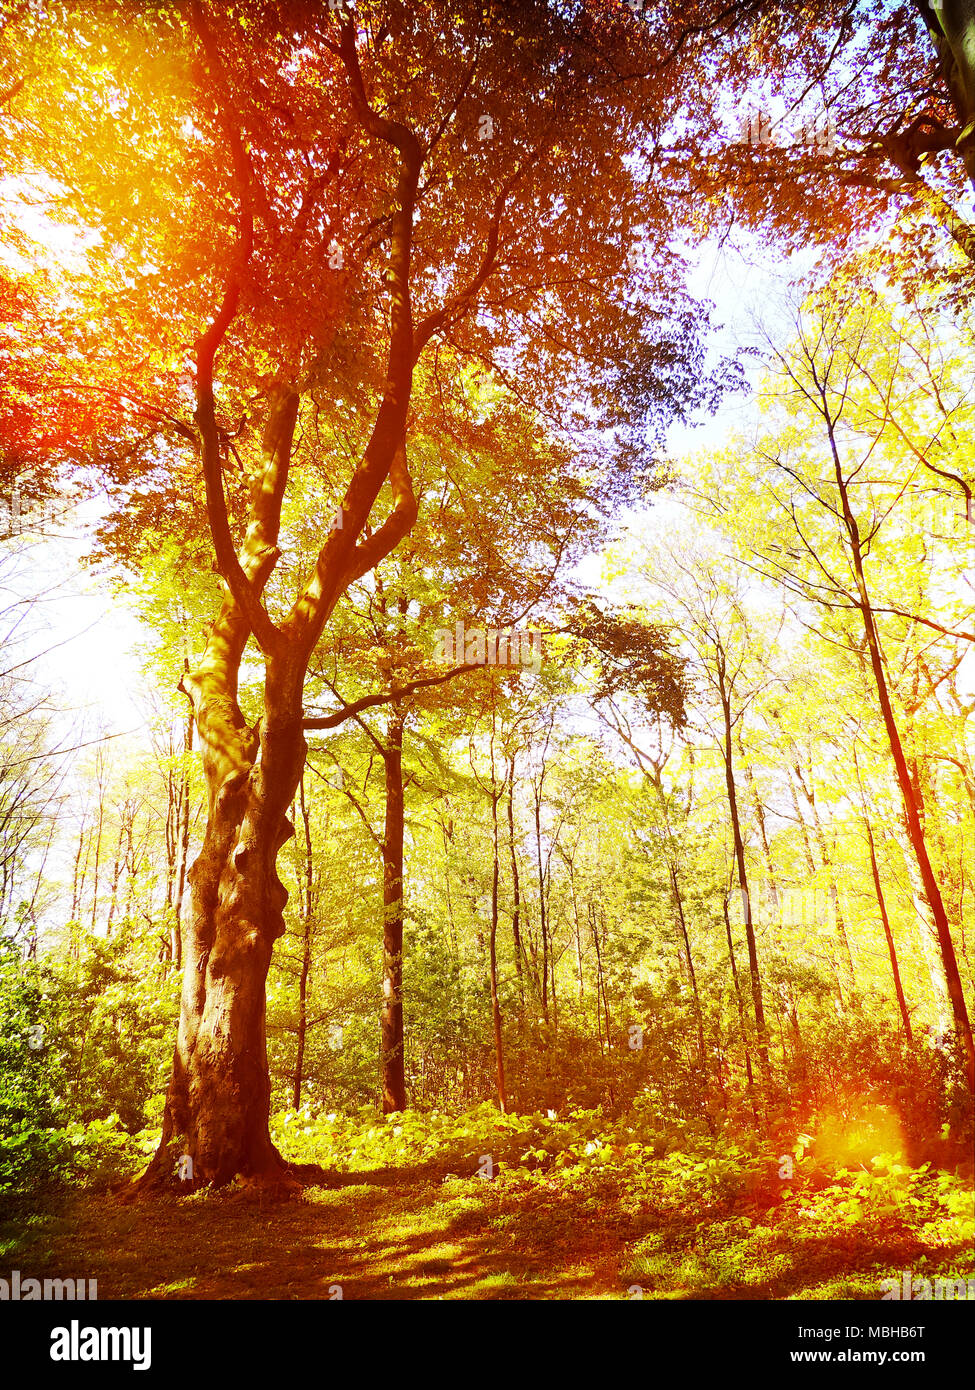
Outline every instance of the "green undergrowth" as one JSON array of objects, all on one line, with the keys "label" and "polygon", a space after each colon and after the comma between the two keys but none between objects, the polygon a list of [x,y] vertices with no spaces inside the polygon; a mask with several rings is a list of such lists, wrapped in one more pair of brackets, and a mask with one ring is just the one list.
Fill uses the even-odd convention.
[{"label": "green undergrowth", "polygon": [[[293,1113],[278,1118],[274,1137],[288,1157],[351,1173],[382,1169],[437,1170],[447,1196],[459,1198],[489,1184],[500,1209],[494,1228],[522,1242],[548,1239],[554,1248],[571,1244],[571,1224],[583,1218],[619,1235],[628,1250],[619,1272],[632,1297],[878,1298],[882,1280],[910,1269],[916,1279],[972,1280],[973,1198],[970,1173],[909,1164],[896,1140],[896,1120],[883,1106],[845,1117],[830,1113],[797,1134],[780,1129],[776,1137],[714,1136],[678,1124],[665,1128],[637,1111],[613,1121],[594,1111],[514,1116],[485,1105],[459,1116],[406,1112],[386,1119]],[[964,1291],[975,1298],[975,1283]]]},{"label": "green undergrowth", "polygon": [[[973,1195],[970,1170],[961,1164],[907,1161],[893,1114],[882,1108],[810,1119],[801,1132],[784,1124],[769,1134],[711,1134],[688,1124],[662,1124],[647,1108],[613,1119],[596,1110],[507,1116],[484,1104],[460,1115],[408,1112],[384,1118],[372,1110],[344,1116],[304,1108],[274,1117],[273,1140],[288,1160],[324,1167],[327,1181],[257,1230],[242,1189],[164,1198],[156,1216],[171,1227],[172,1257],[146,1254],[152,1276],[147,1285],[136,1249],[126,1287],[156,1297],[328,1297],[310,1277],[287,1274],[270,1232],[285,1222],[288,1241],[345,1251],[343,1268],[314,1278],[346,1281],[364,1297],[740,1299],[880,1299],[887,1281],[919,1280],[920,1296],[975,1298]],[[97,1133],[76,1131],[74,1179],[60,1205],[39,1203],[27,1229],[15,1219],[0,1230],[0,1257],[25,1264],[33,1250],[54,1261],[66,1242],[79,1240],[96,1270],[119,1222],[127,1222],[125,1238],[141,1227],[137,1209],[115,1209],[103,1186],[107,1174],[140,1167],[156,1136],[149,1130],[126,1147],[111,1124]],[[228,1250],[243,1230],[249,1258],[207,1276],[208,1238],[224,1228]],[[237,1295],[235,1281],[257,1278],[263,1293]],[[183,1230],[190,1254],[178,1252]]]}]

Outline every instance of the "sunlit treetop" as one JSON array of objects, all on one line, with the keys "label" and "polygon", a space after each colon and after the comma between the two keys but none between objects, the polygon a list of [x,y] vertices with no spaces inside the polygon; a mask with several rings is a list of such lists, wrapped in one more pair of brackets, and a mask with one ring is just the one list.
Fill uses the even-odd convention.
[{"label": "sunlit treetop", "polygon": [[[488,367],[548,422],[590,438],[594,422],[614,427],[623,489],[653,426],[690,409],[706,389],[700,343],[706,315],[687,298],[670,209],[639,166],[673,117],[673,95],[699,55],[668,6],[655,21],[617,4],[418,5],[361,3],[354,12],[354,82],[342,49],[342,13],[317,4],[258,4],[34,4],[13,14],[2,31],[5,71],[17,74],[3,107],[0,152],[8,177],[31,185],[45,217],[75,229],[85,245],[85,269],[66,285],[75,317],[92,335],[74,369],[46,350],[56,383],[60,366],[76,395],[114,391],[117,432],[101,429],[100,461],[124,470],[143,457],[132,441],[155,424],[171,442],[193,437],[193,349],[235,278],[240,293],[215,369],[222,426],[240,440],[271,383],[323,391],[353,431],[380,389],[390,321],[390,239],[398,151],[362,124],[362,107],[408,131],[423,161],[415,207],[409,285],[416,351],[446,343],[465,361]],[[91,434],[92,423],[67,420],[62,434]]]}]

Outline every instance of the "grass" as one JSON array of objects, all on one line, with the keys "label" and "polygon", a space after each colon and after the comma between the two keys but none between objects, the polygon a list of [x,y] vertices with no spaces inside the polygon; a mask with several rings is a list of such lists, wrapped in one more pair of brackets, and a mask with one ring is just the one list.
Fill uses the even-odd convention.
[{"label": "grass", "polygon": [[[486,1145],[481,1114],[475,1116],[475,1141],[458,1126],[409,1119],[395,1131],[371,1124],[368,1143],[342,1132],[343,1152],[321,1151],[332,1167],[329,1186],[307,1189],[300,1201],[272,1204],[237,1191],[155,1196],[129,1206],[107,1192],[65,1187],[0,1200],[0,1266],[34,1278],[97,1278],[99,1299],[599,1300],[603,1299],[710,1300],[880,1299],[886,1277],[971,1279],[971,1185],[955,1174],[896,1166],[887,1154],[855,1169],[810,1169],[809,1178],[786,1185],[774,1180],[775,1162],[709,1140],[663,1158],[650,1143],[612,1147],[588,1140],[588,1117],[561,1126],[511,1119]],[[477,1176],[477,1155],[490,1151],[501,1155],[493,1181]],[[316,1130],[310,1129],[302,1160],[315,1157]],[[536,1145],[531,1167],[517,1161],[526,1144]]]}]

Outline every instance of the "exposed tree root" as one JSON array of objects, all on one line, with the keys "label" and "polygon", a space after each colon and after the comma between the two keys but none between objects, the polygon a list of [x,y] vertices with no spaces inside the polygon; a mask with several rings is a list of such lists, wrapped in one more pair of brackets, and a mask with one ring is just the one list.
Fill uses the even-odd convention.
[{"label": "exposed tree root", "polygon": [[130,1204],[162,1195],[185,1196],[204,1189],[215,1193],[237,1185],[232,1195],[239,1200],[285,1201],[300,1198],[305,1188],[315,1186],[330,1186],[336,1177],[320,1165],[309,1163],[289,1163],[274,1150],[275,1158],[264,1171],[236,1176],[220,1184],[180,1179],[159,1151],[138,1178],[114,1185],[109,1191],[120,1204]]}]

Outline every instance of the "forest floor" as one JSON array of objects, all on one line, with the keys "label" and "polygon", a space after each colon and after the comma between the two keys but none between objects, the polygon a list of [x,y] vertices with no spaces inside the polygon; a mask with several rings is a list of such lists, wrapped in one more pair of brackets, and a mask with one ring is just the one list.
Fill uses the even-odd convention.
[{"label": "forest floor", "polygon": [[572,1184],[553,1172],[546,1180],[453,1175],[440,1162],[333,1173],[329,1186],[308,1188],[300,1200],[274,1204],[240,1192],[153,1196],[128,1205],[110,1194],[61,1187],[40,1198],[8,1197],[0,1207],[0,1257],[22,1277],[97,1278],[99,1299],[521,1299],[879,1299],[887,1277],[971,1279],[970,1182],[929,1171],[902,1185],[909,1203],[864,1208],[857,1190],[833,1186],[798,1219],[795,1204],[747,1195],[696,1211],[628,1202],[607,1173],[595,1183]]}]

